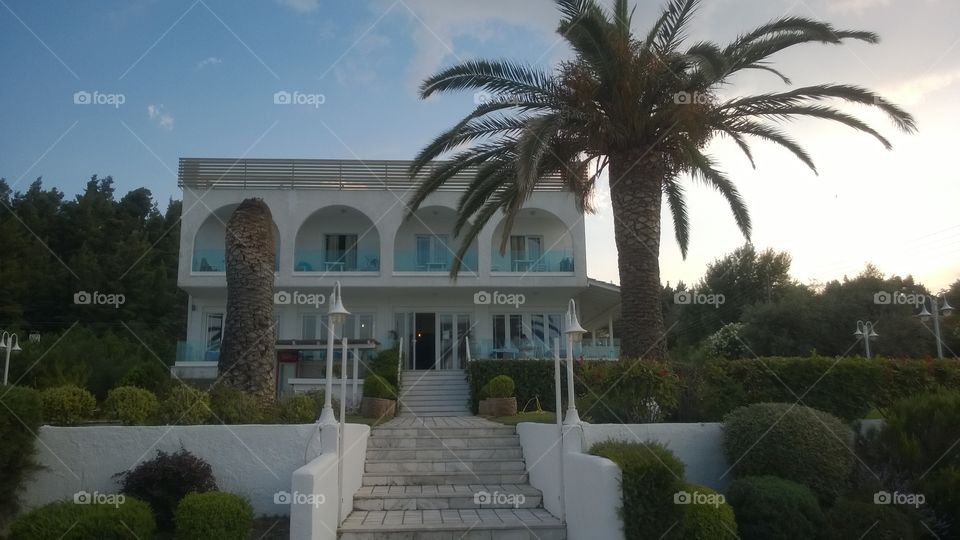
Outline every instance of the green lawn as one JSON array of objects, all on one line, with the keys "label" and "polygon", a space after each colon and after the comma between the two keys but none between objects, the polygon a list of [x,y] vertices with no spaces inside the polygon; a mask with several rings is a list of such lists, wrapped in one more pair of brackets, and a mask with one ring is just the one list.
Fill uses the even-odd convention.
[{"label": "green lawn", "polygon": [[519,413],[513,416],[490,418],[490,420],[507,425],[516,425],[522,422],[545,423],[556,423],[556,417],[553,412],[545,411],[534,411],[530,412]]}]

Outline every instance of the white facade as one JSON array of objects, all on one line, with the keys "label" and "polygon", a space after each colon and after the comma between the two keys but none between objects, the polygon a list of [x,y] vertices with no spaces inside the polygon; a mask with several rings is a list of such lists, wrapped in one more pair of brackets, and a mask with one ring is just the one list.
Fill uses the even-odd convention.
[{"label": "white facade", "polygon": [[[189,295],[187,340],[179,350],[178,362],[215,361],[226,300],[223,248],[230,214],[243,199],[260,198],[269,206],[274,220],[277,251],[275,290],[280,293],[275,311],[279,344],[289,340],[313,342],[319,353],[297,350],[296,366],[283,365],[294,353],[281,353],[281,381],[291,377],[319,377],[323,343],[326,338],[326,304],[307,304],[329,294],[336,280],[342,283],[344,302],[352,314],[345,335],[352,340],[372,340],[369,348],[387,347],[403,337],[407,345],[408,368],[462,369],[467,359],[465,336],[469,336],[472,357],[551,357],[552,339],[562,333],[562,315],[570,298],[578,298],[582,323],[606,330],[619,310],[617,289],[588,281],[584,223],[571,194],[555,186],[534,193],[514,223],[503,255],[500,250],[504,220],[500,213],[485,227],[465,257],[458,280],[449,278],[449,266],[461,243],[453,234],[457,203],[464,191],[437,191],[408,219],[406,203],[415,185],[403,176],[408,163],[310,160],[181,160],[180,182],[184,189],[178,283]],[[255,176],[249,170],[270,169]]]}]

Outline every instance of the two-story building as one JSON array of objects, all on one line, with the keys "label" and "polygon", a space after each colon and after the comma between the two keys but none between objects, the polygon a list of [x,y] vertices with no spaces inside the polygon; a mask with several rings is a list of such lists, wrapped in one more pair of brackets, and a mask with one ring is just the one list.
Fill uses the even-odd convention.
[{"label": "two-story building", "polygon": [[473,174],[466,171],[429,198],[412,217],[407,218],[407,201],[417,183],[408,177],[409,161],[302,160],[182,158],[178,169],[183,198],[178,285],[189,294],[187,340],[179,344],[175,372],[190,378],[215,378],[226,305],[225,258],[226,223],[242,199],[262,198],[272,211],[276,244],[275,313],[278,359],[278,391],[289,391],[291,380],[322,377],[327,334],[325,297],[340,280],[344,303],[351,313],[342,334],[364,352],[404,342],[405,369],[462,369],[469,358],[552,358],[554,338],[563,337],[565,312],[569,298],[576,298],[581,324],[592,332],[576,350],[577,356],[615,358],[618,352],[612,335],[613,321],[619,316],[619,288],[588,278],[584,221],[559,180],[545,179],[514,222],[505,251],[500,251],[504,224],[502,214],[491,221],[467,252],[456,280],[448,275],[460,241],[453,234],[457,204]]}]

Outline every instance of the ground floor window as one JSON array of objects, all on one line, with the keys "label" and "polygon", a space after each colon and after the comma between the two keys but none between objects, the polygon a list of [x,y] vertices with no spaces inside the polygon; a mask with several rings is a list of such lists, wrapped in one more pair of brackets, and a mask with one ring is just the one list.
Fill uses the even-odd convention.
[{"label": "ground floor window", "polygon": [[510,313],[510,314],[493,314],[493,347],[490,354],[497,358],[519,357],[524,358],[546,358],[552,356],[554,339],[562,337],[561,313]]}]

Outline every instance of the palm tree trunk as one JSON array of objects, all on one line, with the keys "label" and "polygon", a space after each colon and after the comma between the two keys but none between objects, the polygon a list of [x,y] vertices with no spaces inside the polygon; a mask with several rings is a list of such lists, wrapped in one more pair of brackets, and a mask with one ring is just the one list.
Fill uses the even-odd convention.
[{"label": "palm tree trunk", "polygon": [[636,358],[661,359],[666,357],[666,341],[661,304],[661,287],[659,265],[659,254],[661,227],[662,181],[668,169],[655,156],[647,154],[642,148],[623,152],[609,156],[610,188],[614,221],[615,238],[618,250],[621,294],[621,358]]},{"label": "palm tree trunk", "polygon": [[273,293],[275,258],[272,218],[269,207],[260,199],[245,199],[234,212],[227,225],[226,240],[226,266],[227,300],[225,327],[218,367],[223,384],[253,395],[264,405],[275,400],[275,339],[273,317],[274,306]]}]

